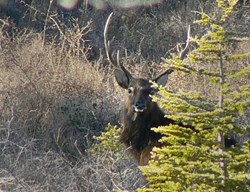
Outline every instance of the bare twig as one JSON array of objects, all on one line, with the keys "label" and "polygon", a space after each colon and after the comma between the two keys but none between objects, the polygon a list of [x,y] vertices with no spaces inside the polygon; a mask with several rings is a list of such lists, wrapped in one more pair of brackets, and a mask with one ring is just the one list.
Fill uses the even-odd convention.
[{"label": "bare twig", "polygon": [[47,12],[44,26],[43,37],[43,47],[45,45],[46,33],[48,20],[50,13],[51,7],[54,0],[50,0],[50,2]]}]

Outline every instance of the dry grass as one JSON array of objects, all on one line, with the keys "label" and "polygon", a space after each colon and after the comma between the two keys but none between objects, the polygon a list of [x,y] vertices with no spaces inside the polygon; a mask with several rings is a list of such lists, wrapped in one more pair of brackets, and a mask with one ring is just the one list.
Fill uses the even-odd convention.
[{"label": "dry grass", "polygon": [[97,69],[82,56],[78,57],[73,52],[69,52],[70,47],[62,47],[55,43],[44,44],[42,34],[31,32],[24,32],[16,35],[11,41],[7,38],[3,39],[9,42],[2,46],[0,58],[0,85],[1,89],[0,96],[0,144],[1,148],[0,157],[0,189],[4,191],[111,191],[115,189],[127,189],[134,190],[143,183],[139,171],[134,163],[121,157],[114,162],[109,164],[102,162],[103,154],[96,155],[90,154],[86,151],[93,143],[93,136],[99,134],[109,122],[117,123],[119,115],[121,92],[114,82],[111,72],[105,73]]},{"label": "dry grass", "polygon": [[[104,62],[101,57],[94,66],[87,60],[89,53],[81,50],[89,50],[83,36],[90,26],[86,25],[84,31],[77,25],[68,28],[51,17],[47,25],[48,31],[57,31],[56,35],[42,33],[30,32],[26,29],[18,31],[9,20],[1,20],[0,35],[0,166],[0,190],[7,191],[106,191],[123,190],[134,191],[139,187],[144,185],[143,179],[137,165],[127,158],[126,152],[121,152],[120,156],[116,156],[110,151],[104,154],[90,154],[87,149],[93,144],[93,135],[98,135],[109,122],[118,124],[119,113],[121,106],[122,90],[115,84],[111,69],[102,70]],[[183,13],[171,12],[167,17],[153,7],[150,14],[135,15],[130,13],[122,17],[124,25],[116,28],[113,33],[118,34],[112,44],[114,50],[118,48],[126,48],[130,51],[123,55],[124,65],[137,75],[151,77],[165,68],[147,59],[160,60],[160,56],[167,55],[170,48],[174,47],[177,41],[185,41],[186,24],[193,20],[193,16],[182,14],[190,11],[186,9]],[[175,91],[181,90],[198,90],[212,97],[214,93],[213,87],[207,87],[208,80],[200,76],[190,76],[180,73],[175,73],[170,77],[169,88]],[[249,50],[249,44],[239,46],[239,50]],[[234,66],[249,65],[249,59]],[[240,24],[242,29],[246,29],[248,25]],[[60,28],[55,27],[55,24],[60,24]],[[246,83],[245,78],[239,83]],[[133,47],[127,47],[130,43]]]}]

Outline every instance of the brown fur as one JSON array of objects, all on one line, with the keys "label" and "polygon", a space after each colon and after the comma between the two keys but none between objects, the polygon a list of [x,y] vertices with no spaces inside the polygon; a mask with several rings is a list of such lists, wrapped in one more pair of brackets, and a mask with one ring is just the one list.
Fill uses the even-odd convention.
[{"label": "brown fur", "polygon": [[[138,161],[140,165],[147,165],[150,158],[150,153],[154,146],[162,146],[158,141],[162,135],[151,130],[152,127],[156,127],[164,125],[175,124],[179,124],[171,119],[165,117],[165,113],[160,109],[157,103],[153,102],[149,94],[152,91],[157,91],[152,88],[152,84],[148,80],[142,79],[132,78],[128,84],[127,89],[133,88],[133,93],[126,93],[123,112],[122,113],[122,122],[123,130],[121,134],[121,141],[127,147],[134,158]],[[147,108],[142,112],[136,113],[134,107],[135,103],[139,101],[144,102]],[[188,128],[192,128],[191,126],[187,126]]]},{"label": "brown fur", "polygon": [[[150,153],[154,146],[158,146],[161,144],[157,141],[161,138],[161,135],[156,133],[151,130],[152,127],[157,127],[163,125],[175,124],[178,123],[170,119],[164,117],[165,115],[155,102],[153,102],[150,96],[155,90],[149,80],[143,79],[134,78],[126,68],[120,63],[119,58],[119,52],[117,52],[117,60],[115,61],[111,56],[109,42],[107,41],[107,37],[108,27],[112,17],[113,13],[111,13],[108,18],[105,25],[104,34],[104,42],[107,58],[110,64],[114,67],[114,71],[115,77],[117,81],[120,86],[128,91],[125,98],[124,109],[122,113],[122,120],[123,130],[121,136],[121,140],[129,149],[131,153],[138,162],[142,165],[147,164],[150,157]],[[163,86],[166,84],[169,74],[173,72],[173,69],[168,69],[152,80],[158,84]],[[180,59],[183,59],[186,53],[188,45],[187,42],[185,49],[181,51]],[[188,37],[190,32],[190,28],[189,26]],[[192,128],[194,127],[188,126],[186,127],[194,129]]]},{"label": "brown fur", "polygon": [[[122,69],[117,73],[115,73],[116,79],[120,86],[128,90],[125,96],[124,107],[122,114],[122,122],[123,130],[120,137],[121,142],[127,147],[134,158],[138,161],[139,165],[147,165],[150,158],[152,149],[156,146],[161,148],[162,144],[158,141],[162,136],[162,135],[151,130],[151,128],[165,125],[174,124],[193,130],[195,132],[199,132],[191,125],[185,125],[179,122],[173,120],[166,117],[164,112],[160,108],[157,103],[154,102],[150,96],[150,93],[156,91],[152,86],[149,80],[135,78],[127,71],[121,73]],[[173,71],[169,70],[154,79],[155,82],[162,85],[166,84],[167,80],[166,76],[170,74]],[[235,140],[226,138],[225,142],[226,148],[235,145]],[[145,106],[143,111],[138,112],[137,113],[135,109],[138,103],[139,103],[138,107]]]}]

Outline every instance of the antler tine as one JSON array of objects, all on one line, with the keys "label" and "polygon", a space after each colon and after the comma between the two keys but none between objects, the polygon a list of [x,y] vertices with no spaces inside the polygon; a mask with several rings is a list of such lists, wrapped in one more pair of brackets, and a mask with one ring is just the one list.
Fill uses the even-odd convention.
[{"label": "antler tine", "polygon": [[130,79],[133,78],[133,77],[129,71],[124,67],[122,63],[120,63],[120,54],[118,53],[120,53],[118,49],[117,54],[117,65],[119,66],[116,66],[123,70]]},{"label": "antler tine", "polygon": [[119,50],[117,50],[116,61],[117,61],[117,65],[119,66],[123,65],[120,63],[120,54]]},{"label": "antler tine", "polygon": [[109,16],[106,22],[104,30],[104,44],[106,53],[108,60],[112,66],[113,65],[114,67],[118,67],[114,60],[112,58],[110,52],[110,43],[111,42],[107,41],[107,34],[109,26],[109,24],[111,20],[111,18],[113,14],[113,11]]},{"label": "antler tine", "polygon": [[185,43],[185,48],[180,50],[179,57],[182,61],[185,57],[187,53],[189,45],[190,40],[191,36],[190,38],[191,29],[190,25],[188,25],[187,36],[186,45]]},{"label": "antler tine", "polygon": [[113,14],[113,11],[109,16],[106,22],[104,30],[104,43],[107,57],[111,65],[113,65],[116,69],[120,69],[124,71],[126,75],[129,79],[133,78],[129,71],[120,63],[119,53],[119,49],[117,52],[117,59],[116,57],[117,61],[115,62],[112,58],[110,52],[110,44],[108,40],[107,42],[107,34],[110,21]]},{"label": "antler tine", "polygon": [[[189,24],[188,26],[187,35],[186,45],[185,43],[185,48],[183,49],[180,48],[180,51],[178,45],[177,46],[177,50],[179,53],[179,59],[183,60],[185,57],[187,53],[189,45],[190,39],[191,28]],[[170,74],[175,70],[172,68],[170,68],[168,69],[153,79],[158,79],[160,77],[165,75],[166,74]]]}]

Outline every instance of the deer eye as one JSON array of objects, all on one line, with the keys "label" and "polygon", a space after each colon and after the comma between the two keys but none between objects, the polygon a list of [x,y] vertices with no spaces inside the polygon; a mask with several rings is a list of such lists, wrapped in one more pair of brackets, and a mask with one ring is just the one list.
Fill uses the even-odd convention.
[{"label": "deer eye", "polygon": [[153,96],[155,94],[155,90],[151,90],[149,94],[151,96]]},{"label": "deer eye", "polygon": [[133,87],[129,87],[127,90],[129,94],[133,93],[134,89]]}]

